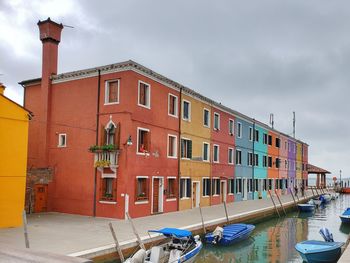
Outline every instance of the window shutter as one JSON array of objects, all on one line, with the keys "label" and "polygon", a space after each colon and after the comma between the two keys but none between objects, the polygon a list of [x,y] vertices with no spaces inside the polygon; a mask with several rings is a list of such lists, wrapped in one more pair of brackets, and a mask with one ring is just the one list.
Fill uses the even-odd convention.
[{"label": "window shutter", "polygon": [[174,97],[173,96],[169,96],[169,113],[174,115],[175,114],[174,109]]},{"label": "window shutter", "polygon": [[192,193],[191,184],[191,179],[187,179],[187,190],[186,188],[187,192],[186,195],[187,197],[191,197],[191,191]]},{"label": "window shutter", "polygon": [[135,200],[138,200],[137,196],[138,192],[138,178],[136,178],[135,185]]},{"label": "window shutter", "polygon": [[119,122],[117,125],[114,136],[114,141],[113,143],[116,147],[118,150],[120,147],[120,130],[121,126],[120,128],[121,123]]},{"label": "window shutter", "polygon": [[211,179],[208,179],[208,184],[207,193],[210,197],[211,193]]},{"label": "window shutter", "polygon": [[146,139],[145,146],[147,147],[147,151],[150,152],[151,150],[151,132],[149,132],[151,131],[147,132],[145,137]]},{"label": "window shutter", "polygon": [[181,139],[181,157],[184,157],[184,145],[185,143],[183,139]]},{"label": "window shutter", "polygon": [[191,140],[187,141],[189,142],[188,145],[188,158],[191,159],[192,157],[192,141]]},{"label": "window shutter", "polygon": [[182,198],[184,193],[183,192],[183,183],[184,183],[183,179],[180,179],[180,198]]},{"label": "window shutter", "polygon": [[142,83],[140,83],[139,93],[140,91],[139,98],[139,104],[145,105],[146,104],[145,101],[145,85]]},{"label": "window shutter", "polygon": [[216,194],[220,194],[222,192],[220,191],[221,189],[220,190],[221,184],[219,178],[217,181],[217,185],[218,193]]},{"label": "window shutter", "polygon": [[100,145],[105,145],[106,143],[106,131],[104,125],[101,124],[100,131]]}]

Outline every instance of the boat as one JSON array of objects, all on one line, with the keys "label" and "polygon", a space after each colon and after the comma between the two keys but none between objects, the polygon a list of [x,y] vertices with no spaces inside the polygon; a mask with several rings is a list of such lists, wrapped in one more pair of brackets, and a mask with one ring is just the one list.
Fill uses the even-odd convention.
[{"label": "boat", "polygon": [[295,248],[299,253],[305,262],[313,263],[324,262],[322,263],[331,262],[337,262],[341,255],[341,248],[346,243],[342,242],[334,242],[333,237],[327,228],[320,229],[320,233],[323,237],[325,241],[313,240],[307,240],[296,244]]},{"label": "boat", "polygon": [[315,205],[311,199],[308,203],[304,204],[298,204],[298,208],[300,212],[310,212],[314,211],[315,207]]},{"label": "boat", "polygon": [[320,199],[312,199],[313,203],[317,206],[320,206],[322,202]]},{"label": "boat", "polygon": [[241,241],[247,239],[255,228],[255,226],[250,224],[232,224],[221,227],[218,226],[214,231],[214,232],[206,234],[205,237],[205,242],[209,244],[228,245],[230,245]]},{"label": "boat", "polygon": [[350,192],[350,187],[343,187],[341,190],[342,193],[349,194]]},{"label": "boat", "polygon": [[191,263],[195,261],[195,259],[201,250],[203,246],[199,236],[195,236],[193,237],[190,231],[174,228],[164,228],[160,230],[149,230],[148,233],[158,233],[163,235],[171,240],[163,244],[154,246],[148,250],[141,249],[136,252],[132,257],[127,259],[125,262],[130,263],[178,263],[182,262]]},{"label": "boat", "polygon": [[323,202],[321,203],[327,203],[331,201],[331,196],[328,194],[323,194],[320,196],[320,200]]},{"label": "boat", "polygon": [[341,218],[342,223],[350,223],[350,208],[348,208],[342,213],[344,214],[340,215],[340,220]]}]

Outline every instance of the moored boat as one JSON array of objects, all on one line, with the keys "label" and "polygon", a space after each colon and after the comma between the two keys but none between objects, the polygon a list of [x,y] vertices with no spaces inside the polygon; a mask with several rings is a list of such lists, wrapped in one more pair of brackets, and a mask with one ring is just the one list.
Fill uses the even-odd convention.
[{"label": "moored boat", "polygon": [[348,208],[342,213],[344,214],[340,215],[340,220],[341,218],[342,223],[350,223],[350,208]]},{"label": "moored boat", "polygon": [[191,263],[195,261],[195,259],[201,250],[203,246],[202,242],[200,240],[199,236],[195,236],[193,237],[190,231],[173,228],[164,228],[160,230],[150,230],[147,232],[154,233],[160,233],[171,240],[161,245],[154,246],[150,249],[146,251],[142,249],[137,252],[130,258],[124,262],[131,263],[178,263],[182,262]]},{"label": "moored boat", "polygon": [[320,199],[312,199],[313,203],[317,206],[320,206],[322,202]]},{"label": "moored boat", "polygon": [[315,205],[314,204],[309,202],[310,203],[302,204],[298,204],[298,208],[300,212],[310,212],[314,211],[315,207]]},{"label": "moored boat", "polygon": [[343,187],[341,190],[341,192],[346,194],[350,194],[350,187]]},{"label": "moored boat", "polygon": [[327,203],[331,201],[331,196],[328,194],[323,194],[320,196],[320,200],[323,202],[321,203]]},{"label": "moored boat", "polygon": [[255,228],[255,226],[250,224],[232,224],[222,227],[217,227],[214,231],[214,232],[206,234],[205,238],[205,242],[210,244],[229,245],[242,241],[248,238],[252,232]]}]

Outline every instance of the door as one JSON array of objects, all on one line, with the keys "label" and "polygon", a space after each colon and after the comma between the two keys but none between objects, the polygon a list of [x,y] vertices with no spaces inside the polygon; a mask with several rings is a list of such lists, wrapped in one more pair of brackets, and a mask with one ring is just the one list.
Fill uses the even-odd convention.
[{"label": "door", "polygon": [[223,180],[222,179],[221,184],[220,199],[222,203],[225,202],[226,202],[227,191],[226,182],[227,181]]},{"label": "door", "polygon": [[192,181],[192,205],[193,209],[195,207],[199,207],[200,199],[200,195],[199,197],[200,191],[199,186],[200,186],[198,181],[194,181],[193,183]]},{"label": "door", "polygon": [[47,210],[47,184],[37,184],[34,186],[35,200],[34,211],[35,213],[42,212],[46,212]]},{"label": "door", "polygon": [[162,178],[153,178],[153,194],[152,213],[159,213],[163,212],[163,187]]},{"label": "door", "polygon": [[243,178],[242,182],[243,180],[242,198],[243,200],[247,200],[247,179],[245,178]]}]

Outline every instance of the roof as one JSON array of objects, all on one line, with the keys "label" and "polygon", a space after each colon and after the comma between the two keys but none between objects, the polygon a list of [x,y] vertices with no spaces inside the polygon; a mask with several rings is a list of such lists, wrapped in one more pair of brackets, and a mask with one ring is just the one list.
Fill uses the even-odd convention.
[{"label": "roof", "polygon": [[[230,108],[219,103],[187,87],[164,76],[138,63],[131,60],[121,62],[97,67],[91,68],[59,74],[51,76],[53,83],[57,83],[70,80],[71,79],[77,79],[90,77],[97,76],[98,72],[104,73],[108,73],[120,71],[132,70],[139,73],[143,74],[163,84],[174,88],[180,90],[201,100],[211,105],[236,116],[237,117],[242,118],[250,122],[258,125],[269,130],[278,132],[286,137],[296,140],[296,139],[286,134],[279,131],[273,129],[266,124]],[[36,84],[41,81],[41,78],[36,78],[19,82],[19,84],[23,86]]]},{"label": "roof", "polygon": [[186,230],[179,229],[175,228],[164,228],[160,230],[150,230],[147,232],[160,233],[166,236],[174,236],[180,238],[188,237],[192,236],[192,233],[190,231]]},{"label": "roof", "polygon": [[33,117],[34,116],[33,113],[24,107],[12,100],[2,94],[0,94],[0,96],[14,104],[19,107],[28,112],[29,116],[29,118]]},{"label": "roof", "polygon": [[308,164],[307,167],[308,174],[330,174],[330,172],[324,169],[311,164]]}]

